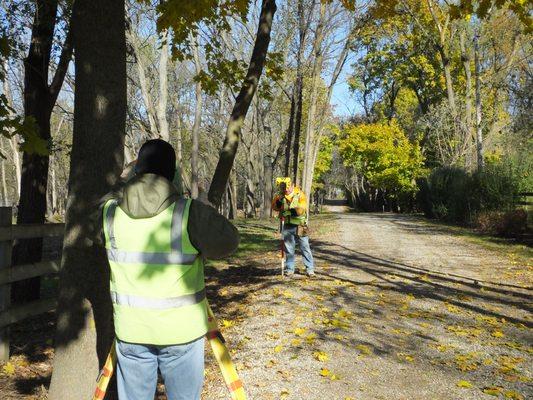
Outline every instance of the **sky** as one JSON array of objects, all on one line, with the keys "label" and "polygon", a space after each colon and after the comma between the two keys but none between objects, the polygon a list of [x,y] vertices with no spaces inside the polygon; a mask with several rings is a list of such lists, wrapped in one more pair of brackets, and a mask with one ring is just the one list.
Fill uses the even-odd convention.
[{"label": "sky", "polygon": [[341,117],[349,117],[362,112],[362,108],[356,100],[354,96],[350,91],[347,81],[351,67],[347,65],[339,77],[333,91],[332,95],[331,104],[334,109],[334,115]]}]

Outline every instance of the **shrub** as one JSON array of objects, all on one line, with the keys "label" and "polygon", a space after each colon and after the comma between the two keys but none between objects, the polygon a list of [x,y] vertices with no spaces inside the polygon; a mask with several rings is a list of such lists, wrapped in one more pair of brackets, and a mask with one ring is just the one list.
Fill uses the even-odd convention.
[{"label": "shrub", "polygon": [[527,214],[525,210],[521,209],[506,211],[483,211],[479,212],[475,220],[475,227],[483,233],[490,234],[495,234],[499,236],[512,237],[525,233],[527,229]]},{"label": "shrub", "polygon": [[451,222],[466,222],[470,213],[470,206],[471,196],[469,192],[471,185],[471,178],[464,170],[457,168],[439,168],[432,171],[429,177],[427,184],[426,204],[421,206],[429,210],[428,214],[434,216],[435,218]]},{"label": "shrub", "polygon": [[[518,193],[523,187],[520,175],[512,165],[488,165],[482,172],[468,173],[464,169],[448,167],[434,169],[427,180],[419,180],[418,184],[419,190],[418,200],[419,208],[425,212],[426,216],[456,223],[479,225],[493,231],[504,232],[519,229],[522,223],[518,220],[522,214],[514,212]],[[494,217],[494,221],[487,220]]]}]

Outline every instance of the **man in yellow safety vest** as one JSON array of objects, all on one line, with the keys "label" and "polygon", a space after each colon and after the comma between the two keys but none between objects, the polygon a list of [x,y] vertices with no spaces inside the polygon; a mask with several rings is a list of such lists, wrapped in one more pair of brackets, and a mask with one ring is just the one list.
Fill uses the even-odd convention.
[{"label": "man in yellow safety vest", "polygon": [[307,276],[311,277],[315,275],[314,268],[314,262],[309,243],[307,220],[308,207],[306,197],[303,191],[292,183],[289,178],[283,178],[279,185],[280,189],[279,193],[274,198],[272,202],[272,210],[279,212],[279,217],[284,221],[282,233],[286,257],[285,274],[290,277],[294,275],[295,269],[295,245],[298,241],[303,258]]},{"label": "man in yellow safety vest", "polygon": [[153,399],[156,388],[158,368],[163,376],[168,400],[200,400],[204,374],[204,336],[208,329],[203,258],[222,258],[235,251],[239,242],[238,230],[212,207],[195,200],[183,198],[172,181],[176,170],[175,151],[169,143],[159,139],[148,141],[141,147],[135,167],[135,174],[114,197],[106,201],[103,207],[103,229],[107,254],[111,270],[110,285],[116,337],[118,394],[120,400]]}]

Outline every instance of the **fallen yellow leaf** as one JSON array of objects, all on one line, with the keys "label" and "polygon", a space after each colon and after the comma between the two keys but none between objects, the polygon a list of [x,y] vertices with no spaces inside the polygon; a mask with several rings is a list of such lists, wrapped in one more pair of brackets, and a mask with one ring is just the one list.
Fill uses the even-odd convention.
[{"label": "fallen yellow leaf", "polygon": [[496,386],[492,386],[483,389],[483,393],[493,396],[497,396],[496,397],[500,395],[503,389],[504,388]]},{"label": "fallen yellow leaf", "polygon": [[361,352],[361,354],[365,355],[369,355],[373,352],[371,350],[368,346],[361,344],[357,345],[354,347]]},{"label": "fallen yellow leaf", "polygon": [[491,337],[492,336],[496,338],[500,338],[505,336],[503,332],[499,330],[495,330],[491,333]]},{"label": "fallen yellow leaf", "polygon": [[282,345],[278,345],[274,347],[274,352],[278,353],[282,351],[283,347]]},{"label": "fallen yellow leaf", "polygon": [[320,375],[324,377],[326,377],[330,375],[330,371],[326,368],[322,368],[320,372]]},{"label": "fallen yellow leaf", "polygon": [[317,335],[314,333],[312,333],[308,335],[305,338],[306,342],[310,343],[308,344],[313,344],[316,339]]},{"label": "fallen yellow leaf", "polygon": [[333,380],[331,381],[338,380],[340,379],[338,375],[332,374],[331,373],[330,379]]},{"label": "fallen yellow leaf", "polygon": [[304,328],[297,328],[295,329],[294,329],[293,333],[297,336],[303,336],[303,335],[306,331],[306,329]]},{"label": "fallen yellow leaf", "polygon": [[223,319],[222,322],[223,327],[226,328],[233,326],[235,323],[234,321]]},{"label": "fallen yellow leaf", "polygon": [[472,388],[472,386],[473,386],[471,382],[464,380],[459,380],[461,381],[457,382],[457,386],[463,388]]},{"label": "fallen yellow leaf", "polygon": [[519,393],[515,391],[505,391],[504,393],[504,397],[509,399],[516,400],[524,400],[524,396]]},{"label": "fallen yellow leaf", "polygon": [[314,357],[319,361],[324,362],[329,360],[329,355],[326,353],[322,351],[315,351],[313,354]]},{"label": "fallen yellow leaf", "polygon": [[293,298],[294,296],[290,291],[286,290],[287,291],[283,291],[282,294],[285,298]]},{"label": "fallen yellow leaf", "polygon": [[301,339],[295,338],[291,340],[291,345],[293,346],[297,346],[301,345],[302,341]]},{"label": "fallen yellow leaf", "polygon": [[4,373],[8,375],[12,375],[15,373],[15,369],[14,365],[10,362],[7,362],[6,365],[4,365],[2,369]]}]

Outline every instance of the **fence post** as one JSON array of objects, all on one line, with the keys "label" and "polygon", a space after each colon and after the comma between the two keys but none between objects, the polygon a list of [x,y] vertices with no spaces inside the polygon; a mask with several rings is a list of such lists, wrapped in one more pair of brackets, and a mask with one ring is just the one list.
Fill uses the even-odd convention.
[{"label": "fence post", "polygon": [[[0,241],[0,270],[8,268],[11,268],[12,240]],[[0,361],[9,361],[9,327],[0,328]],[[0,286],[0,312],[6,311],[10,305],[10,283]],[[0,207],[0,227],[8,227],[12,225],[12,207]]]}]

